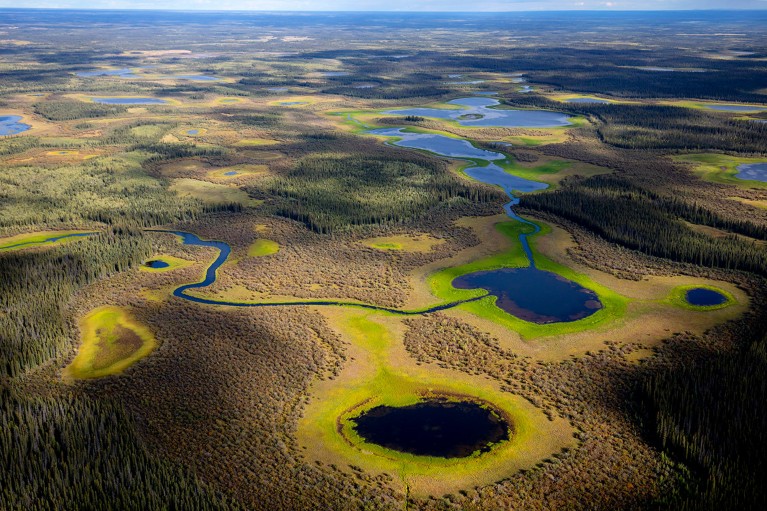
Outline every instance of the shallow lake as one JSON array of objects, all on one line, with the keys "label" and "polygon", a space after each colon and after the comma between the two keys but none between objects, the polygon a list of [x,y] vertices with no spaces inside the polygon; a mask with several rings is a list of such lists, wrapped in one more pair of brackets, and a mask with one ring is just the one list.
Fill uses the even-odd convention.
[{"label": "shallow lake", "polygon": [[238,172],[236,171],[229,171],[224,173],[225,176],[233,176],[238,174]]},{"label": "shallow lake", "polygon": [[192,130],[187,130],[186,134],[187,133],[189,135],[195,135],[199,134],[199,130],[195,129],[190,129]]},{"label": "shallow lake", "polygon": [[458,289],[486,289],[488,293],[497,297],[496,306],[510,314],[523,320],[539,324],[574,321],[589,316],[603,307],[595,293],[557,274],[532,267],[525,268],[503,268],[495,270],[481,271],[460,276],[453,280],[452,285]]},{"label": "shallow lake", "polygon": [[97,103],[110,104],[123,104],[132,105],[155,104],[165,104],[168,102],[166,100],[155,98],[92,98],[93,101]]},{"label": "shallow lake", "polygon": [[80,77],[87,77],[110,76],[129,77],[133,77],[137,76],[132,69],[128,68],[122,68],[124,69],[108,70],[96,70],[92,71],[80,72],[74,73]]},{"label": "shallow lake", "polygon": [[286,106],[297,105],[308,104],[308,102],[306,101],[289,101],[285,102],[281,102],[278,104]]},{"label": "shallow lake", "polygon": [[4,116],[0,115],[0,136],[5,136],[18,134],[31,129],[30,125],[20,122],[23,118],[21,116],[11,115],[6,115]]},{"label": "shallow lake", "polygon": [[321,72],[320,74],[325,77],[340,77],[352,75],[351,74],[350,72],[338,71],[329,71],[327,72]]},{"label": "shallow lake", "polygon": [[471,158],[487,160],[496,160],[506,158],[503,154],[474,147],[468,140],[453,138],[438,134],[413,133],[404,131],[404,128],[381,128],[367,132],[374,135],[402,138],[392,144],[398,146],[426,150],[442,156],[461,158]]},{"label": "shallow lake", "polygon": [[[570,117],[564,113],[540,110],[525,110],[490,108],[500,105],[499,101],[491,98],[479,97],[454,99],[448,103],[462,107],[458,109],[416,108],[392,110],[383,113],[393,115],[409,115],[454,120],[463,126],[502,127],[536,127],[540,128],[570,126]],[[477,116],[477,118],[465,118],[466,115]]]},{"label": "shallow lake", "polygon": [[738,105],[708,104],[702,105],[707,109],[719,111],[744,112],[752,112],[756,111],[767,110],[767,107],[756,106],[742,105]]},{"label": "shallow lake", "polygon": [[762,163],[742,164],[737,166],[738,173],[734,177],[745,180],[752,180],[756,181],[767,182],[767,162],[760,162]]},{"label": "shallow lake", "polygon": [[435,399],[420,402],[413,405],[401,407],[377,406],[352,419],[355,431],[368,442],[394,450],[416,455],[449,458],[466,457],[477,451],[484,452],[488,451],[494,443],[509,439],[510,433],[509,425],[495,413],[473,402],[453,402]]},{"label": "shallow lake", "polygon": [[685,298],[689,304],[696,306],[708,306],[721,305],[727,301],[727,297],[721,293],[710,289],[702,288],[696,288],[686,291]]},{"label": "shallow lake", "polygon": [[594,98],[572,98],[564,101],[570,103],[596,104],[607,104],[610,102],[602,99]]}]

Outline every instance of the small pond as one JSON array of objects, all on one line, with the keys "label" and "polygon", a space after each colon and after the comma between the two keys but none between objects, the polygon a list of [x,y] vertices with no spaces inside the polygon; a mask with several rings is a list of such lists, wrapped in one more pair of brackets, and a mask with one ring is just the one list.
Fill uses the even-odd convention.
[{"label": "small pond", "polygon": [[279,104],[285,106],[297,105],[308,104],[308,102],[306,101],[288,101],[284,102],[280,102]]},{"label": "small pond", "polygon": [[199,130],[197,129],[189,129],[191,130],[187,130],[186,133],[188,135],[197,135],[199,134]]},{"label": "small pond", "polygon": [[30,125],[20,122],[23,118],[21,116],[13,115],[0,115],[0,136],[15,135],[31,129]]},{"label": "small pond", "polygon": [[205,75],[177,75],[172,78],[187,80],[192,81],[219,81],[219,78],[211,76]]},{"label": "small pond", "polygon": [[155,104],[165,104],[168,102],[166,100],[155,98],[92,98],[93,101],[97,103],[110,104],[134,105]]},{"label": "small pond", "polygon": [[222,175],[229,176],[233,176],[238,174],[238,172],[236,171],[230,171],[226,172]]},{"label": "small pond", "polygon": [[593,98],[580,97],[576,98],[571,98],[564,101],[570,103],[594,104],[607,104],[610,102],[603,99]]},{"label": "small pond", "polygon": [[[499,101],[491,98],[481,97],[454,99],[449,104],[460,106],[460,109],[415,108],[392,110],[383,113],[393,115],[410,115],[443,119],[455,120],[463,126],[502,127],[535,127],[539,128],[567,126],[571,125],[569,116],[560,112],[537,110],[527,110],[492,108],[501,105]],[[466,119],[461,117],[469,114],[475,114],[482,117]]]},{"label": "small pond", "polygon": [[394,450],[416,455],[449,458],[466,457],[477,451],[486,452],[496,443],[510,439],[510,426],[496,413],[476,403],[467,401],[455,402],[438,399],[431,399],[404,407],[377,406],[352,419],[355,431],[368,442]]},{"label": "small pond", "polygon": [[738,173],[734,177],[744,180],[752,180],[756,181],[767,182],[767,162],[759,162],[761,163],[743,164],[737,166]]},{"label": "small pond", "polygon": [[685,294],[685,298],[688,303],[694,306],[712,306],[724,304],[727,300],[727,297],[721,293],[707,288],[695,288],[688,290]]},{"label": "small pond", "polygon": [[328,71],[326,72],[321,72],[320,74],[325,77],[339,77],[348,76],[352,73],[348,72],[340,71]]},{"label": "small pond", "polygon": [[496,306],[508,313],[520,319],[538,324],[575,321],[591,315],[603,307],[595,293],[557,274],[532,267],[521,268],[504,268],[493,270],[475,272],[460,276],[453,280],[452,285],[458,289],[486,289],[488,293],[497,297]]},{"label": "small pond", "polygon": [[87,77],[110,76],[129,77],[133,77],[137,76],[132,69],[128,68],[121,68],[123,69],[109,70],[98,70],[81,72],[77,72],[76,75],[80,77]]},{"label": "small pond", "polygon": [[171,265],[170,264],[164,261],[160,260],[150,260],[145,263],[145,266],[156,269],[165,268],[169,267]]}]

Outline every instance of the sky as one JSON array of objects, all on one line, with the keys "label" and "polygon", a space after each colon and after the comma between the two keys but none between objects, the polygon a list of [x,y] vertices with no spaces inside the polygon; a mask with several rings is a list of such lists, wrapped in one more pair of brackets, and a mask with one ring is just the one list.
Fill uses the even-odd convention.
[{"label": "sky", "polygon": [[602,10],[655,10],[678,9],[767,9],[767,0],[0,0],[0,7],[37,8],[136,9],[201,10],[251,10],[262,11],[269,10],[284,11],[288,10],[303,11],[456,11],[463,12],[488,11],[583,10],[595,9]]}]

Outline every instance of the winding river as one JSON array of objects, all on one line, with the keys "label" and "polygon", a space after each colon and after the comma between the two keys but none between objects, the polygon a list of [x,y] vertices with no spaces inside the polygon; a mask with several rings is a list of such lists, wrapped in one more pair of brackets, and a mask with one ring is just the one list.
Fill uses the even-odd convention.
[{"label": "winding river", "polygon": [[[470,273],[457,278],[454,284],[459,289],[484,288],[488,293],[497,297],[496,305],[516,317],[536,323],[546,323],[577,320],[592,314],[602,307],[595,293],[554,273],[537,269],[529,237],[540,232],[540,227],[516,214],[512,208],[520,202],[515,193],[527,193],[545,189],[549,185],[509,174],[495,162],[508,159],[503,153],[477,148],[467,140],[438,134],[410,132],[405,128],[389,128],[371,129],[353,118],[347,117],[366,129],[367,134],[393,138],[389,144],[425,151],[441,156],[466,160],[470,164],[462,171],[475,180],[502,188],[511,199],[503,207],[509,217],[530,227],[527,231],[520,233],[518,237],[528,263],[528,267],[511,269],[505,268]],[[153,230],[179,236],[185,245],[209,247],[218,249],[218,257],[207,267],[204,279],[195,283],[184,284],[173,291],[173,296],[200,304],[242,307],[313,306],[344,306],[387,312],[399,315],[417,315],[449,309],[462,304],[487,298],[487,294],[468,299],[439,304],[428,308],[412,310],[397,309],[350,301],[326,300],[308,300],[261,302],[240,302],[200,297],[188,292],[208,287],[215,282],[218,270],[230,256],[231,248],[225,241],[203,240],[193,233],[169,230]],[[509,290],[486,285],[487,280],[492,281],[496,273],[511,271],[519,272],[529,286],[528,290],[510,286],[514,293],[537,295],[537,299],[527,302],[518,295],[512,295]],[[508,119],[499,119],[499,126],[507,125]],[[562,303],[570,308],[563,312]],[[490,106],[483,101],[480,108]]]}]

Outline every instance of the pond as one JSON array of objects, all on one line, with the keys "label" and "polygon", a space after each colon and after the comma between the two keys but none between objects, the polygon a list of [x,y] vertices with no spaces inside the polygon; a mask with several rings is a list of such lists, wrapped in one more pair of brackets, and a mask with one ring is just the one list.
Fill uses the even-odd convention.
[{"label": "pond", "polygon": [[580,97],[576,98],[571,98],[564,101],[570,103],[594,104],[607,104],[610,102],[603,99],[593,98]]},{"label": "pond", "polygon": [[338,71],[328,71],[326,72],[321,72],[320,74],[325,77],[340,77],[352,75],[351,74],[350,72]]},{"label": "pond", "polygon": [[467,140],[450,137],[438,134],[424,133],[415,133],[404,131],[406,128],[382,128],[368,131],[369,134],[391,137],[398,137],[402,139],[391,143],[397,146],[429,151],[442,156],[461,158],[474,158],[486,160],[496,160],[506,158],[503,154],[476,148]]},{"label": "pond", "polygon": [[166,268],[170,266],[170,264],[165,261],[161,260],[150,260],[145,263],[145,266],[151,268],[155,269]]},{"label": "pond", "polygon": [[285,106],[297,105],[308,104],[308,102],[306,101],[288,101],[284,102],[280,102],[279,104]]},{"label": "pond", "polygon": [[187,80],[192,81],[219,81],[219,78],[211,76],[205,75],[177,75],[172,78]]},{"label": "pond", "polygon": [[165,104],[168,102],[166,100],[155,98],[92,98],[93,101],[97,103],[110,104],[133,105],[156,104]]},{"label": "pond", "polygon": [[[463,126],[500,127],[521,127],[540,128],[571,126],[570,117],[566,114],[559,112],[539,110],[527,110],[491,108],[500,105],[499,100],[483,97],[473,97],[453,100],[448,103],[463,108],[457,109],[415,108],[391,110],[383,113],[394,115],[409,115],[454,120]],[[476,115],[478,118],[460,118],[468,114]]]},{"label": "pond", "polygon": [[738,173],[734,177],[744,180],[752,180],[756,181],[767,182],[767,162],[759,162],[761,163],[743,164],[737,166]]},{"label": "pond", "polygon": [[199,130],[197,129],[189,129],[191,130],[187,130],[186,133],[188,135],[197,135],[199,134]]},{"label": "pond", "polygon": [[121,68],[123,69],[109,70],[99,70],[80,72],[74,73],[80,77],[88,77],[109,76],[130,77],[134,77],[138,76],[129,68]]},{"label": "pond", "polygon": [[454,402],[437,398],[402,407],[377,406],[352,419],[354,430],[368,442],[398,451],[421,456],[432,456],[446,458],[456,458],[465,457],[477,452],[488,452],[495,443],[510,439],[510,426],[497,413],[477,403],[466,401]]},{"label": "pond", "polygon": [[222,174],[225,176],[233,176],[238,174],[238,172],[236,171],[229,171]]},{"label": "pond", "polygon": [[696,288],[688,290],[685,294],[685,299],[690,305],[703,307],[708,306],[712,306],[724,304],[727,300],[727,297],[721,293],[707,288]]},{"label": "pond", "polygon": [[704,104],[703,107],[712,110],[720,111],[739,112],[751,112],[758,111],[767,110],[767,107],[765,107],[754,105],[714,104]]},{"label": "pond", "polygon": [[0,136],[15,135],[31,129],[30,125],[20,122],[23,118],[21,116],[13,115],[0,115]]},{"label": "pond", "polygon": [[458,289],[486,289],[488,293],[497,297],[496,306],[508,313],[525,321],[541,324],[575,321],[589,316],[603,307],[595,293],[557,274],[532,267],[523,268],[505,268],[475,272],[460,276],[453,280],[452,285]]}]

